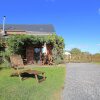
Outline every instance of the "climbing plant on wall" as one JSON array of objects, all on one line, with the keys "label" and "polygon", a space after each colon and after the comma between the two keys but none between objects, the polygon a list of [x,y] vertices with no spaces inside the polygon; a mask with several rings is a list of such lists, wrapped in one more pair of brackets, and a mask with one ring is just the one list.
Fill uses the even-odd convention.
[{"label": "climbing plant on wall", "polygon": [[52,40],[53,38],[53,46],[54,46],[52,51],[53,55],[53,59],[56,65],[57,64],[58,64],[62,62],[63,61],[63,57],[64,45],[64,40],[61,36],[53,35],[52,38],[53,36]]},{"label": "climbing plant on wall", "polygon": [[55,34],[52,35],[44,36],[28,35],[15,35],[9,36],[8,40],[7,38],[8,48],[11,53],[14,53],[21,54],[22,52],[23,47],[27,46],[38,45],[43,45],[46,41],[46,45],[47,44],[53,45],[53,49],[52,54],[53,52],[53,58],[55,62],[59,56],[60,59],[64,59],[63,58],[62,54],[63,56],[64,43],[64,39],[62,37]]}]

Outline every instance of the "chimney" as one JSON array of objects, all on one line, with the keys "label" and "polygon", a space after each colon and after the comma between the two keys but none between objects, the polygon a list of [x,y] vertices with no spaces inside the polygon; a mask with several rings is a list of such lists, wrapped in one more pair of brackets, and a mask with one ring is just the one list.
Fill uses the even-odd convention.
[{"label": "chimney", "polygon": [[4,37],[5,35],[5,20],[6,16],[3,16],[3,28],[2,32],[1,32]]}]

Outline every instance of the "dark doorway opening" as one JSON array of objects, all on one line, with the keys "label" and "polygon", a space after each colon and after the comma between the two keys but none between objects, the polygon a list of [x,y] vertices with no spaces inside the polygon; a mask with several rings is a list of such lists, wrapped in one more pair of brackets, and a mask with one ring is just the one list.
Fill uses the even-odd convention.
[{"label": "dark doorway opening", "polygon": [[34,56],[33,60],[34,58],[34,63],[37,64],[39,64],[41,59],[41,48],[34,48]]}]

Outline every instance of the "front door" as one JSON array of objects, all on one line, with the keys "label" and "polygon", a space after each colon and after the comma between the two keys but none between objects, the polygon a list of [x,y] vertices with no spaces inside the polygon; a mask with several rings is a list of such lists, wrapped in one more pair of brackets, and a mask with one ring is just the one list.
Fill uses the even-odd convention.
[{"label": "front door", "polygon": [[29,46],[31,47],[27,47],[26,50],[26,55],[27,63],[29,64],[33,64],[34,63],[33,58],[34,52],[33,51],[33,47]]}]

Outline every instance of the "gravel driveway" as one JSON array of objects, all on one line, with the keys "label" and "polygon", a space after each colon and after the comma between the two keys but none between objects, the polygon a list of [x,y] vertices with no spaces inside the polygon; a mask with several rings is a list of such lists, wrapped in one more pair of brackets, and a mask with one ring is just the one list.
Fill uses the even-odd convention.
[{"label": "gravel driveway", "polygon": [[67,72],[66,77],[64,89],[62,95],[62,100],[100,100],[100,65],[93,64],[89,63],[69,63],[66,68]]}]

